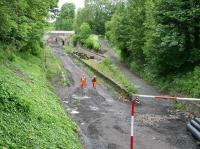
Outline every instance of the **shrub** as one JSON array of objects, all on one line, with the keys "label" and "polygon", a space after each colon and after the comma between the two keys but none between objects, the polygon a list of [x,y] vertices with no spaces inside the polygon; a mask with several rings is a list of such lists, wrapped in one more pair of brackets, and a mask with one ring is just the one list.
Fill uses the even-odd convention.
[{"label": "shrub", "polygon": [[105,66],[110,67],[112,66],[112,61],[109,59],[104,59],[106,60],[102,60],[104,61],[102,62]]},{"label": "shrub", "polygon": [[12,45],[7,46],[9,45],[0,45],[0,60],[3,60],[8,59],[10,61],[14,61],[15,57],[15,51],[16,51],[14,46]]},{"label": "shrub", "polygon": [[34,40],[30,42],[27,44],[27,45],[20,49],[21,53],[29,53],[40,58],[42,58],[43,54],[43,52],[44,52],[42,48],[43,46],[42,42],[36,41],[38,40]]},{"label": "shrub", "polygon": [[94,34],[90,35],[87,39],[85,43],[85,46],[90,49],[94,49],[95,51],[99,51],[100,49],[100,43],[99,39],[97,35],[92,35]]},{"label": "shrub", "polygon": [[30,46],[31,50],[31,54],[33,54],[35,56],[42,57],[43,53],[43,49],[41,48],[40,43],[36,41],[36,42],[31,43]]},{"label": "shrub", "polygon": [[72,38],[72,40],[73,46],[77,46],[77,44],[78,44],[80,40],[80,36],[77,34],[75,34]]},{"label": "shrub", "polygon": [[16,96],[14,92],[10,91],[13,89],[11,87],[11,90],[8,86],[8,84],[4,83],[3,80],[0,80],[0,102],[1,104],[0,109],[7,112],[19,111],[23,113],[29,112],[30,107],[29,107],[28,103],[27,103],[19,98],[19,97]]},{"label": "shrub", "polygon": [[194,97],[200,97],[200,67],[196,67],[193,72],[190,72],[185,75],[184,75],[180,77],[176,77],[173,82],[174,84],[172,88],[173,90],[173,88],[177,89],[175,90],[184,94],[190,95]]}]

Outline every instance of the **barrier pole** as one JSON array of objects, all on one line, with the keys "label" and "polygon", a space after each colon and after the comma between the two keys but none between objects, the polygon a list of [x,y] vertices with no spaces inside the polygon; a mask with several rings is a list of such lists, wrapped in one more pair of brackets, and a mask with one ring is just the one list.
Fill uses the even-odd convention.
[{"label": "barrier pole", "polygon": [[137,97],[147,98],[151,98],[158,99],[160,100],[163,99],[167,100],[167,99],[171,100],[175,100],[190,101],[200,101],[200,99],[196,98],[185,98],[181,97],[167,96],[163,95],[165,96],[161,96],[145,95],[138,94],[134,94],[132,95],[131,110],[131,132],[130,145],[130,149],[134,149],[134,121],[135,111],[135,107],[134,107],[135,105],[134,100],[135,102],[134,95],[137,99]]},{"label": "barrier pole", "polygon": [[147,95],[133,94],[133,96],[142,97],[143,98],[147,98],[162,99],[166,99],[175,100],[190,101],[200,101],[200,99],[196,98],[185,98],[181,97],[167,96],[159,96]]},{"label": "barrier pole", "polygon": [[134,149],[134,117],[135,113],[134,115],[135,111],[135,109],[134,105],[135,107],[134,102],[134,95],[132,98],[131,111],[131,132],[130,145],[130,149]]}]

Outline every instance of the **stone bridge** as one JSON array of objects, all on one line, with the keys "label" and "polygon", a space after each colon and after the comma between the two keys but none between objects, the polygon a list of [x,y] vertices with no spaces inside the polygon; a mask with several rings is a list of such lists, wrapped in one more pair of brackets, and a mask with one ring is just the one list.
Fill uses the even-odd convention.
[{"label": "stone bridge", "polygon": [[71,36],[75,34],[75,32],[73,31],[50,31],[46,33],[45,34],[43,40],[46,42],[51,43],[56,42],[63,45],[68,45],[70,44],[70,40]]}]

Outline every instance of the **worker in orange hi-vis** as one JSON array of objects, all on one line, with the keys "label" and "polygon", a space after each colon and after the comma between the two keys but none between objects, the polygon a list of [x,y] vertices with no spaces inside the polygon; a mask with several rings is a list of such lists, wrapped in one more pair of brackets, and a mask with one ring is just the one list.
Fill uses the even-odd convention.
[{"label": "worker in orange hi-vis", "polygon": [[92,80],[93,88],[97,89],[96,88],[97,80],[95,75]]},{"label": "worker in orange hi-vis", "polygon": [[81,76],[81,86],[83,90],[86,86],[86,78],[84,74]]}]

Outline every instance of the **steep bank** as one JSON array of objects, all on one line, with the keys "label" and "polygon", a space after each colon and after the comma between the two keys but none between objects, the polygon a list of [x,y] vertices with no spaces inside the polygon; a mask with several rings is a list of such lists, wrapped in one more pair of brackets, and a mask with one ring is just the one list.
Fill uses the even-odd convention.
[{"label": "steep bank", "polygon": [[0,147],[7,148],[59,148],[76,149],[81,148],[76,132],[76,125],[71,120],[65,113],[61,105],[60,106],[59,98],[54,94],[53,90],[46,77],[45,70],[43,66],[43,61],[39,58],[36,57],[29,54],[16,54],[11,56],[10,61],[6,58],[7,53],[0,49],[0,95],[0,137]]}]

